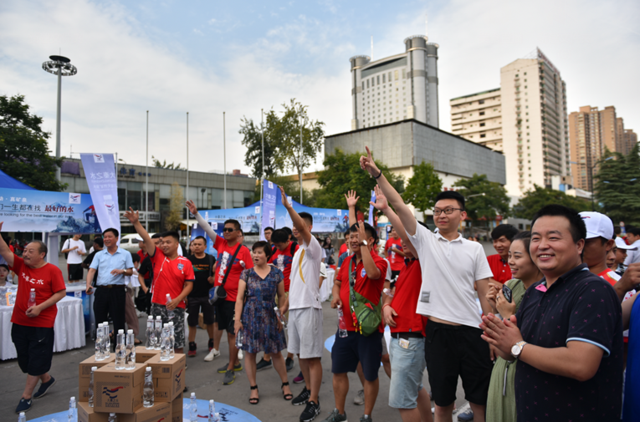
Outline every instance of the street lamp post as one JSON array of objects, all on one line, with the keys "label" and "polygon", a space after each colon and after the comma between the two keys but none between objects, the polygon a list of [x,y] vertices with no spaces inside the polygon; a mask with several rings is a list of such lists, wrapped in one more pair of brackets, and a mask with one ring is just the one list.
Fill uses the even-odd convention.
[{"label": "street lamp post", "polygon": [[[61,76],[74,76],[77,72],[77,68],[71,64],[69,58],[62,56],[53,55],[49,57],[52,61],[47,61],[42,64],[42,68],[49,73],[57,75],[58,79],[57,92],[57,108],[56,131],[56,159],[60,159],[61,149],[61,137],[60,139],[61,131]],[[56,178],[60,183],[61,179],[61,171],[59,166],[56,171]]]}]

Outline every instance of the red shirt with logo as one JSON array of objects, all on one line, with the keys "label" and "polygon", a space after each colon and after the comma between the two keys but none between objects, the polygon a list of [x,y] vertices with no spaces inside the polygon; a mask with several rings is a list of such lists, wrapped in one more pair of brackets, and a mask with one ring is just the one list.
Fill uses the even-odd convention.
[{"label": "red shirt with logo", "polygon": [[274,252],[269,261],[272,264],[282,271],[284,276],[284,284],[285,292],[289,292],[290,282],[291,267],[293,260],[293,256],[298,249],[299,249],[299,245],[296,244],[292,255],[291,250],[292,242],[289,242],[285,248],[284,251],[280,251],[278,248],[274,248]]},{"label": "red shirt with logo", "polygon": [[[404,261],[404,257],[394,251],[395,250],[403,251],[401,238],[395,239],[390,237],[385,244],[385,251],[388,261],[389,259],[391,270],[394,271],[401,271],[405,265]],[[393,249],[391,248],[393,244]]]},{"label": "red shirt with logo", "polygon": [[[166,295],[169,294],[172,300],[179,296],[183,290],[185,282],[194,282],[195,276],[192,264],[187,258],[180,256],[173,260],[168,259],[157,246],[153,256],[149,256],[154,269],[154,280],[152,286],[152,303],[162,305],[166,305]],[[183,299],[178,305],[179,308],[187,308]]]},{"label": "red shirt with logo", "polygon": [[486,257],[493,275],[493,279],[503,284],[507,281],[512,280],[512,275],[511,270],[507,262],[503,260],[499,254],[496,254]]},{"label": "red shirt with logo", "polygon": [[417,259],[411,259],[401,271],[396,284],[394,296],[390,304],[397,314],[394,318],[397,327],[389,327],[391,333],[419,332],[425,335],[425,326],[427,318],[415,312],[417,301],[419,297],[422,283],[422,276],[420,264]]},{"label": "red shirt with logo", "polygon": [[[225,283],[224,289],[227,293],[226,301],[234,302],[236,301],[239,279],[243,270],[253,268],[253,262],[250,251],[246,246],[242,245],[233,263],[228,277]],[[216,269],[214,286],[221,285],[228,267],[230,261],[239,245],[229,246],[227,240],[218,235],[213,245],[218,253],[218,258],[216,264]]]},{"label": "red shirt with logo", "polygon": [[48,263],[41,267],[36,269],[28,267],[20,257],[14,255],[14,262],[11,268],[18,276],[18,288],[15,305],[13,311],[11,321],[12,323],[25,326],[52,328],[54,324],[57,313],[57,307],[55,304],[45,309],[36,317],[27,317],[26,312],[31,288],[35,289],[36,293],[36,306],[51,298],[56,293],[66,289],[63,276],[61,270],[56,266]]},{"label": "red shirt with logo", "polygon": [[[370,279],[367,275],[362,260],[356,266],[352,264],[356,258],[355,253],[345,259],[336,278],[341,282],[340,293],[340,298],[343,304],[343,313],[348,331],[356,331],[352,318],[349,299],[350,295],[349,279],[351,270],[355,267],[356,276],[354,290],[363,296],[375,305],[379,304],[384,286],[385,278],[387,271],[387,261],[380,257],[375,251],[371,251],[371,255],[377,268],[380,272],[380,278],[376,280]],[[379,328],[380,333],[384,330],[382,322]]]}]

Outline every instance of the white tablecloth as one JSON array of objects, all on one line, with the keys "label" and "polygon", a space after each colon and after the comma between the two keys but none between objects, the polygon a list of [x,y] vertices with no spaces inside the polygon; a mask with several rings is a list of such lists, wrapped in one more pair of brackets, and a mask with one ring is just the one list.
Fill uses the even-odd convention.
[{"label": "white tablecloth", "polygon": [[320,292],[320,298],[322,302],[327,301],[331,294],[334,283],[335,274],[335,270],[328,268],[327,271],[327,277],[324,281],[321,287]]},{"label": "white tablecloth", "polygon": [[[66,296],[57,303],[58,311],[54,325],[54,352],[59,352],[71,349],[83,347],[86,344],[83,308],[82,300],[77,298]],[[13,307],[5,306],[0,306],[0,360],[15,359],[17,355],[14,345],[11,339],[11,316],[13,311]]]}]

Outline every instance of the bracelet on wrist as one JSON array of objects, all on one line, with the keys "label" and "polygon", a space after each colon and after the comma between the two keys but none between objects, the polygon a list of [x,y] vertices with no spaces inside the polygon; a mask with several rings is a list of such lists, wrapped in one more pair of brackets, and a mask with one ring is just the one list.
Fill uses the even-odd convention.
[{"label": "bracelet on wrist", "polygon": [[382,176],[382,172],[383,171],[379,170],[379,174],[376,176],[373,177],[376,179],[376,180],[380,178]]}]

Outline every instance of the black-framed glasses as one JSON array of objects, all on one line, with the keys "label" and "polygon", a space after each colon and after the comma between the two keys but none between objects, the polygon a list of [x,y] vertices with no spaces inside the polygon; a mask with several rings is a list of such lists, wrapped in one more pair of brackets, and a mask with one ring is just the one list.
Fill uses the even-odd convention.
[{"label": "black-framed glasses", "polygon": [[228,233],[235,231],[235,229],[233,228],[224,228],[223,231],[226,232],[230,232]]},{"label": "black-framed glasses", "polygon": [[450,215],[454,212],[452,211],[458,210],[462,211],[465,209],[461,208],[456,208],[448,207],[443,210],[435,208],[433,212],[434,216],[438,216],[442,213],[444,212],[445,215]]}]

